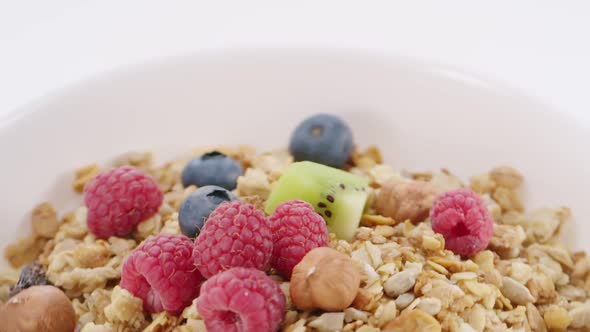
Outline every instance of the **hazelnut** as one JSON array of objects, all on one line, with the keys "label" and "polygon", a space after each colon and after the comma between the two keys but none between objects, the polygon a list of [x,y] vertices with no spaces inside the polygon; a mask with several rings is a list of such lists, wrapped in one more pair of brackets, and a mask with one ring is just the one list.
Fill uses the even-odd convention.
[{"label": "hazelnut", "polygon": [[7,331],[36,332],[74,332],[76,325],[76,316],[72,304],[66,295],[59,289],[53,286],[33,286],[22,291],[13,297],[0,308],[0,331]]},{"label": "hazelnut", "polygon": [[298,309],[305,310],[321,309],[327,311],[341,311],[351,305],[359,289],[361,277],[360,269],[352,259],[336,250],[326,247],[320,247],[314,249],[307,253],[301,261],[294,267],[291,279],[290,292],[292,302]]},{"label": "hazelnut", "polygon": [[432,184],[422,181],[413,181],[409,182],[390,182],[383,185],[378,194],[375,201],[375,209],[381,215],[392,218],[399,222],[409,220],[414,223],[420,222],[427,218],[431,207],[438,194],[438,192]]}]

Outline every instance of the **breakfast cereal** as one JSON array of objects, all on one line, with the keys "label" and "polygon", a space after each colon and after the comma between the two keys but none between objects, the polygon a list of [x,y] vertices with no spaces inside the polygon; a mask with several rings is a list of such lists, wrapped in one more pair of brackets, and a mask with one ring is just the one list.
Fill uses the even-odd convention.
[{"label": "breakfast cereal", "polygon": [[[340,168],[366,182],[365,207],[359,213],[351,238],[343,238],[350,225],[334,225],[343,219],[329,219],[338,213],[337,201],[350,190],[343,179],[340,187],[330,187],[326,201],[312,203],[302,215],[318,212],[328,223],[327,244],[332,251],[313,256],[321,242],[303,250],[279,275],[272,259],[256,260],[256,264],[237,263],[229,257],[223,259],[235,266],[231,273],[242,264],[267,272],[267,276],[245,271],[243,275],[262,284],[275,282],[278,289],[266,292],[279,302],[267,312],[281,311],[279,330],[293,332],[316,331],[464,331],[590,331],[590,259],[586,253],[570,251],[558,238],[571,213],[568,208],[560,206],[528,210],[518,192],[526,177],[513,167],[499,166],[472,177],[467,185],[447,170],[414,173],[399,171],[385,164],[378,148],[373,146],[364,151],[350,150],[350,157]],[[32,234],[5,247],[5,257],[13,268],[0,275],[0,303],[6,303],[23,267],[36,261],[42,266],[50,283],[65,293],[72,303],[79,332],[124,331],[204,331],[216,325],[207,320],[216,315],[210,310],[212,292],[200,306],[198,295],[172,311],[163,309],[123,287],[121,282],[123,266],[155,238],[164,247],[168,238],[185,237],[187,216],[180,212],[185,201],[199,198],[201,186],[192,182],[199,173],[184,174],[185,157],[156,166],[150,152],[138,152],[118,158],[113,165],[88,164],[75,171],[73,185],[75,191],[88,195],[88,188],[103,170],[127,168],[156,183],[162,199],[148,198],[160,208],[131,221],[124,233],[102,227],[105,213],[89,228],[89,216],[97,217],[94,203],[88,203],[73,211],[56,211],[47,201],[34,208],[31,215]],[[243,170],[232,187],[216,189],[215,195],[225,195],[221,203],[244,214],[251,212],[262,226],[267,222],[261,210],[267,209],[283,178],[288,178],[291,167],[304,151],[299,147],[293,156],[287,149],[260,153],[250,146],[196,148],[195,157],[217,150],[217,168],[232,167]],[[434,222],[459,222],[447,213],[434,221],[432,213],[437,197],[450,197],[449,192],[481,205],[491,223],[489,239],[479,233],[469,239],[480,242],[463,251],[453,236],[463,236],[471,226],[470,221],[448,233],[448,225],[435,226]],[[288,255],[267,250],[268,240],[262,245],[248,237],[253,230],[244,227],[242,241],[260,251],[248,251],[240,261],[248,261],[250,255]],[[228,269],[225,263],[213,264],[203,255],[197,268],[211,279]],[[225,246],[225,240],[219,238],[228,211],[211,208],[220,227],[215,239]],[[342,288],[338,293],[313,287],[324,287],[330,278]],[[191,232],[197,238],[211,227],[206,222]],[[329,155],[319,162],[329,165],[339,162],[339,156]],[[216,245],[212,239],[197,250]],[[197,309],[207,307],[207,311],[204,319]],[[242,211],[242,205],[252,206],[252,212]],[[348,270],[346,281],[337,275]],[[315,284],[306,282],[307,277],[315,278]],[[229,256],[236,257],[235,251],[228,251]],[[216,255],[224,257],[222,248]],[[358,272],[358,280],[351,276]]]}]

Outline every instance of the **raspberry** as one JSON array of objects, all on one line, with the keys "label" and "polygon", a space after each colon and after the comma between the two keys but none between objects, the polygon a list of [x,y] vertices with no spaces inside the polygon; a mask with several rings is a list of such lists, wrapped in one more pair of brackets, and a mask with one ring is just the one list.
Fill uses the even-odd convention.
[{"label": "raspberry", "polygon": [[193,265],[192,248],[193,242],[183,235],[169,234],[162,233],[145,241],[133,251],[123,264],[122,269],[120,286],[143,300],[144,307],[151,313],[166,311],[172,314],[178,314],[198,296],[203,278]]},{"label": "raspberry", "polygon": [[197,310],[204,320],[208,332],[247,332],[251,331],[262,332],[272,332],[277,331],[286,307],[286,299],[278,285],[263,272],[255,269],[238,267],[230,269],[215,276],[205,282],[202,287],[200,296],[197,302]]},{"label": "raspberry", "polygon": [[325,221],[313,208],[309,203],[298,200],[292,200],[280,204],[269,218],[274,243],[273,254],[271,261],[271,266],[284,276],[290,278],[294,266],[298,264],[307,252],[317,247],[327,246],[329,242],[329,235]]},{"label": "raspberry", "polygon": [[157,183],[148,175],[136,168],[129,166],[125,166],[102,172],[89,182],[84,189],[84,201],[88,209],[87,222],[89,230],[99,238],[107,238],[114,235],[121,237],[130,234],[138,224],[154,215],[158,210],[163,200],[163,195]]},{"label": "raspberry", "polygon": [[459,189],[444,193],[435,201],[431,211],[431,215],[432,229],[436,232],[442,234],[445,239],[446,249],[450,250],[457,254],[467,257],[472,255],[486,248],[489,242],[493,232],[493,220],[487,209],[485,202],[475,193],[466,189]]},{"label": "raspberry", "polygon": [[252,204],[245,204],[238,201],[221,203],[210,215],[195,242],[194,249],[195,265],[204,277],[209,278],[220,272],[233,267],[250,267],[259,269],[264,271],[268,269],[273,247],[270,225],[264,213],[258,210]]}]

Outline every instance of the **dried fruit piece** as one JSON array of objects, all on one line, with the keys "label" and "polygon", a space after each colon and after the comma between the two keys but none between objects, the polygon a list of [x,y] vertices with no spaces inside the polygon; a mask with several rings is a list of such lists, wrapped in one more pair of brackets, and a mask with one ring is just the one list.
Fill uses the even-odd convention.
[{"label": "dried fruit piece", "polygon": [[300,263],[295,266],[291,278],[290,293],[292,302],[298,308],[302,310],[311,310],[319,308],[328,311],[340,311],[350,306],[355,298],[359,288],[361,276],[358,266],[347,256],[333,249],[326,247],[320,247],[314,249],[307,253]]},{"label": "dried fruit piece", "polygon": [[22,270],[20,274],[18,282],[14,286],[10,288],[10,292],[9,296],[11,297],[17,294],[23,290],[33,286],[40,285],[51,285],[50,281],[47,279],[45,271],[39,263],[35,262],[35,263],[25,266]]}]

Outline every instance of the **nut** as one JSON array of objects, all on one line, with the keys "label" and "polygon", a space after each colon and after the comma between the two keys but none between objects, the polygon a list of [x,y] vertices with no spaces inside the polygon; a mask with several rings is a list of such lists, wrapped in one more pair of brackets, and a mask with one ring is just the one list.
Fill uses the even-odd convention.
[{"label": "nut", "polygon": [[590,327],[590,304],[587,302],[576,306],[569,311],[572,321],[570,327],[575,328]]},{"label": "nut", "polygon": [[533,211],[525,218],[527,219],[525,228],[527,233],[528,239],[533,242],[546,243],[558,235],[559,235],[564,224],[568,221],[571,216],[571,212],[569,208],[561,207],[559,208],[541,208]]},{"label": "nut", "polygon": [[397,224],[397,221],[390,217],[386,217],[379,215],[377,215],[363,214],[361,218],[361,225],[366,226],[372,226],[377,225],[386,226],[393,225]]},{"label": "nut", "polygon": [[351,307],[344,310],[345,318],[346,323],[359,320],[365,322],[369,321],[368,320],[368,313],[357,309],[352,307]]},{"label": "nut", "polygon": [[415,296],[412,292],[408,292],[397,297],[395,301],[397,308],[401,309],[405,309],[408,305],[414,301],[415,297]]},{"label": "nut", "polygon": [[434,317],[419,309],[415,309],[411,311],[403,314],[397,318],[391,321],[383,327],[382,331],[397,332],[411,332],[415,331],[432,332],[441,332],[441,325]]},{"label": "nut", "polygon": [[39,255],[43,251],[44,247],[48,240],[39,238],[32,235],[25,238],[21,239],[14,243],[9,244],[5,248],[4,255],[7,261],[14,267],[19,267],[26,264],[33,262]]},{"label": "nut", "polygon": [[80,332],[114,332],[113,328],[112,327],[109,323],[103,324],[96,324],[91,322],[89,323],[84,325],[81,330]]},{"label": "nut", "polygon": [[432,184],[422,181],[412,181],[410,182],[391,182],[384,184],[377,196],[375,203],[375,208],[378,213],[384,216],[390,217],[399,222],[409,219],[414,223],[420,222],[427,218],[431,207],[437,195],[437,192]]},{"label": "nut", "polygon": [[563,308],[559,307],[555,305],[551,305],[545,312],[543,317],[548,329],[562,330],[566,329],[572,322],[572,318],[567,310]]},{"label": "nut", "polygon": [[370,160],[375,164],[381,164],[383,161],[383,157],[382,159],[381,153],[378,147],[374,145],[367,147],[367,149],[363,152],[361,152],[355,149],[352,153],[351,157],[354,164],[357,165],[360,163],[363,163],[363,158],[366,158]]},{"label": "nut", "polygon": [[511,189],[515,189],[521,186],[523,182],[523,176],[515,169],[511,167],[507,166],[500,166],[496,167],[490,171],[490,177],[497,185]]},{"label": "nut", "polygon": [[460,178],[455,175],[445,168],[442,168],[440,171],[432,173],[430,179],[426,180],[430,183],[436,188],[437,192],[441,193],[457,189],[463,188],[464,186]]},{"label": "nut", "polygon": [[523,212],[524,207],[517,194],[515,190],[504,187],[497,187],[492,196],[497,203],[501,206],[503,211],[512,211]]},{"label": "nut", "polygon": [[529,289],[520,283],[509,277],[502,277],[502,286],[501,291],[510,301],[519,305],[526,305],[526,304],[534,301],[535,299],[530,292]]},{"label": "nut", "polygon": [[91,180],[99,173],[100,169],[97,164],[90,164],[79,168],[75,172],[75,180],[73,184],[73,188],[77,193],[82,193],[86,184]]},{"label": "nut", "polygon": [[442,307],[442,303],[438,298],[430,297],[423,297],[418,305],[418,308],[422,310],[431,315],[435,315],[439,313],[440,312]]},{"label": "nut", "polygon": [[120,324],[124,324],[135,329],[139,329],[143,327],[145,323],[145,318],[143,312],[143,303],[141,299],[135,297],[126,290],[116,285],[111,295],[111,303],[104,308],[104,313],[109,322]]},{"label": "nut", "polygon": [[344,320],[345,314],[342,312],[337,312],[333,313],[325,313],[320,316],[316,319],[309,323],[308,326],[313,328],[321,332],[337,331],[342,329],[344,324]]},{"label": "nut", "polygon": [[477,193],[482,194],[486,194],[491,192],[495,189],[496,185],[495,181],[493,181],[489,173],[477,175],[470,177],[470,188]]},{"label": "nut", "polygon": [[57,233],[59,226],[59,224],[55,210],[50,203],[43,203],[34,208],[31,220],[34,234],[44,237],[49,238],[53,237]]},{"label": "nut", "polygon": [[76,324],[76,316],[70,300],[62,291],[55,287],[51,286],[34,286],[24,290],[13,297],[4,305],[0,309],[1,331],[41,332],[70,332],[74,331]]},{"label": "nut", "polygon": [[307,253],[301,261],[294,267],[291,279],[290,292],[292,302],[298,308],[303,310],[322,309],[326,311],[340,311],[350,306],[355,298],[359,289],[361,277],[360,268],[349,257],[333,249],[326,247],[320,247],[314,249]]},{"label": "nut", "polygon": [[531,303],[527,303],[526,308],[526,310],[528,322],[530,326],[533,331],[546,332],[547,328],[543,319],[543,318],[536,307]]},{"label": "nut", "polygon": [[408,291],[413,288],[419,273],[418,269],[406,269],[394,275],[387,280],[384,284],[384,289],[386,294],[392,297],[398,296]]}]

